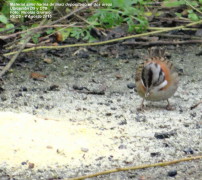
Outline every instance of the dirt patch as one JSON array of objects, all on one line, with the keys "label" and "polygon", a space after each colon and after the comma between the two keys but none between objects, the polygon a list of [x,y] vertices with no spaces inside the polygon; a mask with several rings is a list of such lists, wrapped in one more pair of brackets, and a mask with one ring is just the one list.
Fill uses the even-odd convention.
[{"label": "dirt patch", "polygon": [[[45,56],[51,59],[50,63],[43,62],[43,58],[39,59],[29,53],[17,63],[12,72],[5,76],[3,88],[6,90],[1,94],[0,111],[0,146],[1,178],[12,177],[16,179],[42,179],[74,177],[112,168],[154,163],[187,157],[189,155],[199,155],[202,151],[202,109],[201,105],[190,111],[191,106],[202,99],[202,65],[201,56],[195,55],[202,51],[201,46],[182,46],[177,48],[173,46],[166,47],[172,59],[181,74],[181,80],[177,93],[170,99],[175,108],[172,112],[165,110],[166,102],[146,103],[147,107],[145,112],[139,112],[135,109],[140,105],[141,99],[134,90],[127,88],[133,86],[134,80],[135,67],[147,54],[147,49],[136,49],[122,46],[118,47],[113,45],[106,48],[96,47],[84,49],[74,49],[55,51],[47,51]],[[101,177],[96,179],[137,179],[143,177],[147,179],[170,179],[169,171],[177,171],[175,179],[200,179],[202,175],[202,161],[198,161],[182,163],[174,166],[137,171],[118,173]],[[30,78],[31,71],[43,74],[48,77],[37,80]],[[168,138],[157,139],[157,133],[169,134]],[[30,167],[28,163],[33,163],[35,167]],[[96,92],[104,92],[100,94]]]}]

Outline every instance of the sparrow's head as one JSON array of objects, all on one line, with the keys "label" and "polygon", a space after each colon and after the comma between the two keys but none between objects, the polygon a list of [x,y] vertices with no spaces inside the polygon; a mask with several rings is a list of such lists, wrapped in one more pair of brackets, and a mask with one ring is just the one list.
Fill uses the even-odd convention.
[{"label": "sparrow's head", "polygon": [[160,64],[157,63],[152,61],[148,61],[143,68],[141,76],[142,83],[146,90],[145,97],[148,97],[152,91],[159,91],[166,86],[168,82],[167,81],[165,78],[165,73],[164,73],[162,68],[161,68]]}]

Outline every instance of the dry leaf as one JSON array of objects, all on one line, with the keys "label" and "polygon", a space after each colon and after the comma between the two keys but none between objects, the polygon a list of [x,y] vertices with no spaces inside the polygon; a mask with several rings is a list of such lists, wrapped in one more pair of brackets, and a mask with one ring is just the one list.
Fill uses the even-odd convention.
[{"label": "dry leaf", "polygon": [[47,76],[39,73],[33,72],[30,74],[30,78],[37,80],[40,80],[47,77]]},{"label": "dry leaf", "polygon": [[45,58],[43,61],[48,64],[51,64],[52,63],[52,59],[48,58]]}]

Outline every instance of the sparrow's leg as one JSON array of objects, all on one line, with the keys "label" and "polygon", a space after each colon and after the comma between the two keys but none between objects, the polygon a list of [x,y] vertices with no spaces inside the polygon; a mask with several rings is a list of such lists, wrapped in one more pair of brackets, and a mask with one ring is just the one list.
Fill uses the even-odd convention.
[{"label": "sparrow's leg", "polygon": [[167,103],[168,103],[166,107],[166,109],[170,111],[175,109],[175,108],[171,106],[169,100],[167,98]]},{"label": "sparrow's leg", "polygon": [[140,107],[137,108],[138,111],[143,111],[144,109],[144,97],[141,103]]}]

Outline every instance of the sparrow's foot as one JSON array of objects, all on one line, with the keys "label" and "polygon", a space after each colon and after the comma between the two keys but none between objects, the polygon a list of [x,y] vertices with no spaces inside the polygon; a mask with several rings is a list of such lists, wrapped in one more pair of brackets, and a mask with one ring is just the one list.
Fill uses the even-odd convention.
[{"label": "sparrow's foot", "polygon": [[144,111],[144,98],[141,103],[140,107],[137,108],[137,111]]},{"label": "sparrow's foot", "polygon": [[144,111],[144,109],[145,111],[144,106],[143,107],[141,106],[137,108],[137,111]]},{"label": "sparrow's foot", "polygon": [[166,107],[166,110],[170,111],[175,110],[175,107],[171,106],[169,100],[167,100],[168,103]]}]

